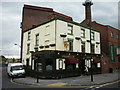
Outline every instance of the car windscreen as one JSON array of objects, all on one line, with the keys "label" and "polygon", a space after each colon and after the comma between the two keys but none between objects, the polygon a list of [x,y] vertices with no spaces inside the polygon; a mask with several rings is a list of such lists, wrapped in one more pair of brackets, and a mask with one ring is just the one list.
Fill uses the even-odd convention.
[{"label": "car windscreen", "polygon": [[17,66],[13,66],[12,68],[13,72],[15,70],[22,70],[23,68],[23,66],[21,65]]}]

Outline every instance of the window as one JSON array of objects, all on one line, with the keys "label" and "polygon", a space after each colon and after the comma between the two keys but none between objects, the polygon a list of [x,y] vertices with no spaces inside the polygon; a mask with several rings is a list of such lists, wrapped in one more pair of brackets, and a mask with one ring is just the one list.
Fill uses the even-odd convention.
[{"label": "window", "polygon": [[114,61],[115,60],[114,49],[114,45],[110,45],[110,55],[111,61]]},{"label": "window", "polygon": [[27,58],[26,61],[26,66],[29,66],[29,58]]},{"label": "window", "polygon": [[52,70],[53,69],[53,65],[52,67],[53,63],[51,60],[52,59],[46,59],[45,61],[46,67],[46,71]]},{"label": "window", "polygon": [[85,30],[83,29],[81,29],[81,37],[84,38],[85,38]]},{"label": "window", "polygon": [[31,32],[28,32],[28,40],[30,40],[30,38]]},{"label": "window", "polygon": [[67,69],[70,70],[75,70],[76,68],[76,64],[66,64]]},{"label": "window", "polygon": [[73,40],[68,40],[69,44],[69,51],[73,51]]},{"label": "window", "polygon": [[39,34],[36,35],[36,40],[35,45],[38,46],[39,44]]},{"label": "window", "polygon": [[31,53],[30,52],[30,44],[27,44],[27,54]]},{"label": "window", "polygon": [[117,33],[116,36],[117,40],[119,37],[119,35]]},{"label": "window", "polygon": [[113,39],[114,35],[113,32],[111,32],[111,36]]},{"label": "window", "polygon": [[35,48],[35,52],[39,51],[38,50],[38,48]]},{"label": "window", "polygon": [[38,63],[38,71],[42,71],[42,63]]},{"label": "window", "polygon": [[120,46],[117,46],[116,49],[117,56],[118,55],[120,54]]},{"label": "window", "polygon": [[94,40],[94,32],[91,32],[91,40]]},{"label": "window", "polygon": [[43,71],[42,70],[42,62],[41,58],[37,58],[39,59],[34,60],[34,70],[36,70],[36,72],[38,68],[38,71]]},{"label": "window", "polygon": [[68,25],[68,34],[71,34],[72,36],[73,32],[73,26],[72,25]]},{"label": "window", "polygon": [[81,49],[84,54],[85,52],[85,42],[81,42]]},{"label": "window", "polygon": [[94,54],[95,52],[95,45],[93,43],[91,46],[91,53]]}]

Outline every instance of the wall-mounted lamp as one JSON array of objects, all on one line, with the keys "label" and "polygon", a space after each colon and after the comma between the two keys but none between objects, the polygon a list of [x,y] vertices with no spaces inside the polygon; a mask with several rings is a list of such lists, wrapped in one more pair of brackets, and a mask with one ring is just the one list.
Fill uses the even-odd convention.
[{"label": "wall-mounted lamp", "polygon": [[59,35],[64,38],[68,35],[65,34],[61,34]]},{"label": "wall-mounted lamp", "polygon": [[33,53],[35,51],[30,51],[30,53]]},{"label": "wall-mounted lamp", "polygon": [[83,40],[79,37],[75,37],[76,40]]}]

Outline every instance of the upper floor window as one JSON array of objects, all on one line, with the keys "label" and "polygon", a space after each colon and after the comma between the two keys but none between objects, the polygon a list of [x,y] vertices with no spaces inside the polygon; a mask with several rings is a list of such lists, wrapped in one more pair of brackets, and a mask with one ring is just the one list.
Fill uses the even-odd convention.
[{"label": "upper floor window", "polygon": [[112,31],[111,33],[111,37],[113,38],[114,37],[114,33]]},{"label": "upper floor window", "polygon": [[91,47],[91,53],[94,54],[95,52],[95,44],[92,44]]},{"label": "upper floor window", "polygon": [[116,38],[118,39],[119,38],[119,34],[116,34]]},{"label": "upper floor window", "polygon": [[35,48],[35,52],[39,51],[38,50],[38,48]]},{"label": "upper floor window", "polygon": [[27,44],[27,54],[31,53],[30,52],[30,44]]},{"label": "upper floor window", "polygon": [[73,26],[72,25],[68,25],[68,34],[71,34],[72,36],[73,32]]},{"label": "upper floor window", "polygon": [[85,42],[81,42],[81,50],[84,54],[85,52]]},{"label": "upper floor window", "polygon": [[91,32],[91,40],[94,40],[95,37],[94,32]]},{"label": "upper floor window", "polygon": [[81,29],[81,37],[84,38],[85,38],[85,29]]},{"label": "upper floor window", "polygon": [[36,38],[35,45],[38,46],[39,44],[39,34],[36,34]]},{"label": "upper floor window", "polygon": [[28,40],[30,40],[30,38],[31,32],[28,32]]},{"label": "upper floor window", "polygon": [[69,44],[69,51],[73,51],[73,40],[68,40]]}]

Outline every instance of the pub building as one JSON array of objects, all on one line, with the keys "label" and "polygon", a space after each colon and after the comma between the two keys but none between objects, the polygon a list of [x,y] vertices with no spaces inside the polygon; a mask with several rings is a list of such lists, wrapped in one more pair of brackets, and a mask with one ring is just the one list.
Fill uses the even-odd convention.
[{"label": "pub building", "polygon": [[[91,63],[90,65],[90,60],[92,57],[93,70],[95,74],[97,73],[101,73],[101,66],[100,61],[101,57],[100,40],[100,32],[94,29],[91,29],[91,36],[90,33],[90,28],[88,27],[83,26],[76,22],[61,18],[56,17],[54,18],[27,30],[26,29],[23,33],[23,43],[22,63],[30,69],[26,72],[28,72],[30,76],[32,76],[36,77],[36,75],[39,75],[40,78],[60,78],[64,77],[77,76],[81,75],[85,73],[85,67],[89,68],[88,69],[88,74],[90,73]],[[90,35],[91,37],[91,44],[90,41]]]}]

